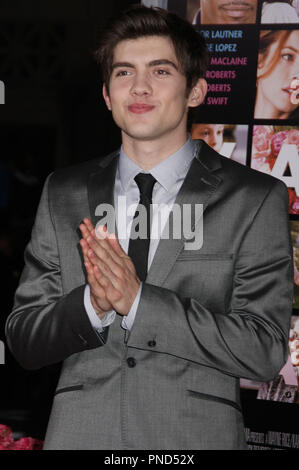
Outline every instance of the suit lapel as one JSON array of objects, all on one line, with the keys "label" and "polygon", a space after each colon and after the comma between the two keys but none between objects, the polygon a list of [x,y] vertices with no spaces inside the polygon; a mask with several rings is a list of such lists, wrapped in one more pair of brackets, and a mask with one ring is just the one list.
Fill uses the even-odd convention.
[{"label": "suit lapel", "polygon": [[[182,215],[183,204],[190,204],[192,216],[195,214],[194,207],[195,204],[203,204],[203,212],[208,205],[211,196],[215,193],[222,181],[220,177],[213,173],[222,166],[219,155],[215,152],[207,145],[203,141],[199,141],[197,145],[197,151],[184,182],[174,203],[180,206]],[[163,284],[174,264],[186,241],[188,241],[188,237],[181,226],[182,237],[179,239],[173,239],[170,235],[169,239],[165,239],[161,238],[149,271],[146,280],[147,283],[159,286]],[[192,233],[199,221],[199,217],[193,217],[191,224]],[[171,233],[171,226],[169,232]]]},{"label": "suit lapel", "polygon": [[[202,141],[198,141],[197,150],[187,175],[177,197],[175,202],[182,210],[184,204],[189,204],[192,209],[191,211],[194,216],[194,204],[203,204],[203,211],[205,210],[211,197],[217,190],[222,181],[220,177],[213,172],[222,167],[219,155]],[[99,169],[91,174],[88,181],[88,196],[91,219],[94,226],[98,223],[101,217],[96,215],[96,209],[101,204],[109,204],[114,209],[114,191],[115,179],[118,161],[119,152],[114,152],[108,156],[99,163]],[[162,285],[171,270],[188,237],[186,233],[182,229],[182,238],[178,239],[173,239],[170,235],[169,239],[165,239],[161,238],[145,282],[155,285]],[[193,217],[191,228],[192,232],[200,220]],[[117,234],[117,229],[115,226],[115,231]]]},{"label": "suit lapel", "polygon": [[[99,222],[102,217],[96,215],[97,211],[97,207],[101,204],[109,205],[113,210],[114,214],[114,192],[115,178],[117,167],[119,152],[114,152],[102,160],[99,164],[99,169],[90,175],[88,182],[88,197],[91,219],[94,226]],[[115,230],[116,232],[116,225]]]}]

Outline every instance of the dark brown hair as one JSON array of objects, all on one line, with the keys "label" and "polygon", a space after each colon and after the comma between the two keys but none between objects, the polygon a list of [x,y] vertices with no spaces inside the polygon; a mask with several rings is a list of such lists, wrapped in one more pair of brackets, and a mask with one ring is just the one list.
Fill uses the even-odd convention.
[{"label": "dark brown hair", "polygon": [[169,37],[172,41],[182,72],[185,76],[187,81],[187,95],[200,77],[204,79],[208,62],[208,55],[204,39],[194,28],[190,23],[175,14],[159,8],[149,8],[142,5],[134,5],[120,14],[117,18],[111,19],[101,34],[99,45],[95,53],[95,58],[100,65],[104,82],[109,92],[109,83],[112,70],[114,50],[118,43],[124,40],[135,39],[146,36],[156,36]]}]

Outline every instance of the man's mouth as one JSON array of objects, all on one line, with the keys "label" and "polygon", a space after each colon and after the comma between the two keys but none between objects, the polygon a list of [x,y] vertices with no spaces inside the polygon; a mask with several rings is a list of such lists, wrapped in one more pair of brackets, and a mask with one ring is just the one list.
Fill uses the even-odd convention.
[{"label": "man's mouth", "polygon": [[128,106],[129,111],[136,114],[141,114],[146,113],[152,111],[155,107],[155,106],[143,103],[135,103]]},{"label": "man's mouth", "polygon": [[221,7],[225,12],[227,14],[232,17],[242,17],[248,12],[254,9],[251,5],[244,3],[245,4],[241,3],[242,4],[226,4]]}]

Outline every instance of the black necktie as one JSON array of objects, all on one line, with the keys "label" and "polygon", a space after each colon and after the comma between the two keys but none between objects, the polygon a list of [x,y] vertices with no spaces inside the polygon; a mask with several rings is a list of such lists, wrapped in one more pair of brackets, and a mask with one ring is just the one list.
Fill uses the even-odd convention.
[{"label": "black necktie", "polygon": [[[140,173],[134,178],[138,186],[140,193],[140,199],[134,216],[129,244],[128,254],[131,258],[134,264],[138,276],[141,281],[145,280],[147,273],[148,256],[150,240],[151,220],[151,210],[150,206],[152,202],[152,192],[156,179],[150,174]],[[133,222],[139,214],[143,214],[140,211],[140,205],[144,206],[146,213],[146,230],[146,238],[132,237],[133,226],[135,233],[138,232],[138,225]],[[139,227],[139,232],[142,232],[143,227]]]}]

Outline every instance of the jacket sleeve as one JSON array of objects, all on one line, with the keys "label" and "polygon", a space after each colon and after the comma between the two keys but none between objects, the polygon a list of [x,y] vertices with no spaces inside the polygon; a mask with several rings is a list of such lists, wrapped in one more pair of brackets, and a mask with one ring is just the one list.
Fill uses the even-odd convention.
[{"label": "jacket sleeve", "polygon": [[272,380],[287,360],[288,348],[288,339],[293,298],[293,273],[292,252],[288,222],[288,193],[284,184],[277,179],[258,209],[249,230],[245,234],[236,255],[233,291],[229,310],[224,314],[214,313],[200,303],[200,299],[190,298],[181,298],[177,293],[165,288],[144,283],[139,305],[133,327],[127,341],[128,347],[150,350],[175,356],[206,366],[212,367],[233,376],[262,381]]},{"label": "jacket sleeve", "polygon": [[84,307],[84,294],[85,284],[64,295],[61,281],[60,262],[55,230],[50,213],[48,192],[51,174],[45,184],[32,233],[31,239],[25,251],[25,265],[15,297],[13,310],[6,321],[6,335],[9,348],[16,359],[25,369],[37,369],[44,366],[62,361],[70,355],[84,350],[98,347],[105,343],[105,333],[99,334],[93,328]]}]

